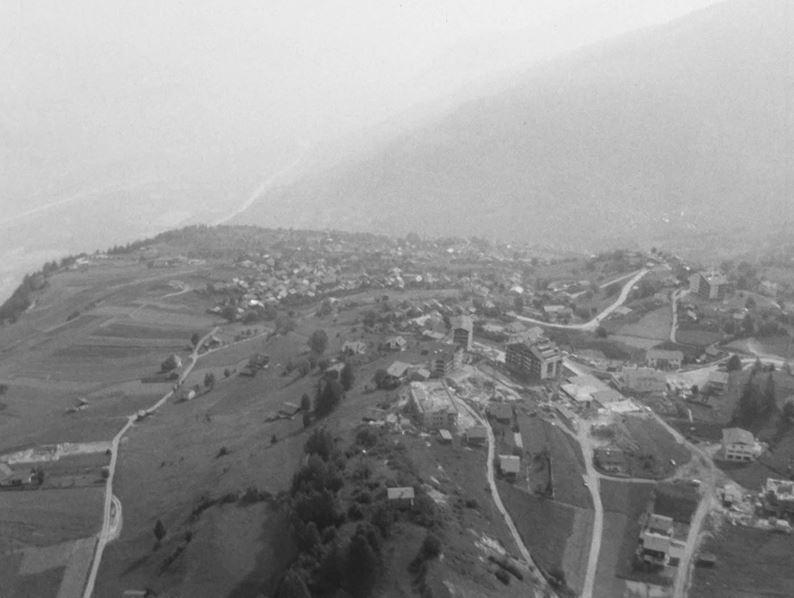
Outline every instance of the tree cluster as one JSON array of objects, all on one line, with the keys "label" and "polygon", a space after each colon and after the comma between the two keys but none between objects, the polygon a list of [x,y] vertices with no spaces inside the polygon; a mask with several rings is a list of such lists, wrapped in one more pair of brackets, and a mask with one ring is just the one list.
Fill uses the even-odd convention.
[{"label": "tree cluster", "polygon": [[382,531],[370,521],[361,520],[349,540],[344,541],[336,531],[347,520],[340,507],[338,495],[344,484],[342,475],[345,467],[345,458],[336,447],[333,437],[326,430],[317,429],[308,440],[305,449],[309,456],[307,463],[294,476],[290,493],[289,508],[292,532],[298,548],[298,557],[283,578],[276,593],[276,598],[305,598],[309,596],[325,595],[343,589],[355,598],[370,596],[381,570]]},{"label": "tree cluster", "polygon": [[756,370],[751,370],[750,377],[744,387],[734,412],[733,419],[734,423],[742,427],[752,429],[767,421],[778,409],[776,399],[775,384],[772,372],[767,372],[765,377],[758,376]]}]

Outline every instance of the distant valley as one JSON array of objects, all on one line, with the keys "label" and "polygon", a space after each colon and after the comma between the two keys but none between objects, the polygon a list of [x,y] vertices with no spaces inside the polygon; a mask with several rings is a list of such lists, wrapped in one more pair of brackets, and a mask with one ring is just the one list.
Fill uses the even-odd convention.
[{"label": "distant valley", "polygon": [[771,227],[791,222],[794,210],[791,198],[794,146],[794,123],[790,103],[794,90],[792,70],[794,9],[786,0],[732,1],[696,12],[664,26],[637,32],[531,69],[511,89],[466,104],[442,118],[395,137],[356,159],[268,192],[236,221],[285,226],[483,236],[544,242],[585,249],[611,244],[676,238],[732,230],[758,238]]}]

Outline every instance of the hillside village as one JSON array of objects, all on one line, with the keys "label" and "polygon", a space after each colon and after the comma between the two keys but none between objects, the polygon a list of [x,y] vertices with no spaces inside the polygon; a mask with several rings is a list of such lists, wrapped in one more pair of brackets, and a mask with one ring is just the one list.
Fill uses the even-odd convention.
[{"label": "hillside village", "polygon": [[[78,595],[89,582],[102,595],[156,595],[203,586],[195,568],[213,544],[230,551],[238,541],[257,554],[256,563],[222,565],[238,573],[218,575],[213,595],[331,595],[335,585],[355,596],[419,587],[437,595],[499,595],[616,596],[642,588],[661,596],[715,596],[754,563],[736,564],[743,542],[761,533],[790,548],[794,463],[794,380],[790,368],[790,303],[794,290],[779,263],[698,265],[658,249],[579,255],[476,239],[419,239],[342,233],[201,226],[165,233],[154,239],[45,266],[29,289],[4,308],[3,353],[0,402],[24,424],[4,429],[0,461],[0,498],[8,497],[8,573],[21,593],[65,570],[58,595]],[[47,503],[67,491],[83,497],[79,520],[43,543],[26,532],[23,496]],[[291,538],[282,552],[268,543],[275,531]],[[264,539],[240,531],[251,523],[269,531]],[[776,588],[794,588],[791,574],[780,572]],[[354,569],[358,561],[371,564],[371,576]],[[139,479],[151,490],[151,499],[136,490]],[[34,413],[40,425],[23,423]]]}]

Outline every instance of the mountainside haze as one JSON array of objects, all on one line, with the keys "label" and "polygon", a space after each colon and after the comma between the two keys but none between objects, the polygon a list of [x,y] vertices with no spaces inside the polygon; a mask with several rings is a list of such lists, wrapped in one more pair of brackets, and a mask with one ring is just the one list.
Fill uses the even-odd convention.
[{"label": "mountainside haze", "polygon": [[791,200],[794,135],[794,66],[794,8],[785,0],[743,1],[721,3],[660,27],[636,32],[530,69],[511,89],[464,105],[448,115],[391,140],[367,156],[269,192],[240,217],[240,221],[274,225],[438,234],[474,234],[584,246],[618,238],[638,240],[656,235],[713,231],[753,223],[759,230],[788,221],[794,210]]}]

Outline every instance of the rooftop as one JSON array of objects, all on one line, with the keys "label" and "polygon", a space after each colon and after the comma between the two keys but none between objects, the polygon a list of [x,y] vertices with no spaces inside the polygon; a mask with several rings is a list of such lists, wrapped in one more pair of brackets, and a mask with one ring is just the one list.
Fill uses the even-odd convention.
[{"label": "rooftop", "polygon": [[394,488],[387,488],[387,497],[389,500],[406,499],[415,499],[415,492],[413,487],[396,487]]},{"label": "rooftop", "polygon": [[510,455],[499,455],[499,463],[501,471],[505,473],[515,473],[517,474],[520,470],[520,459],[518,456]]},{"label": "rooftop", "polygon": [[445,410],[449,412],[457,412],[457,408],[444,387],[438,383],[434,383],[410,382],[410,391],[419,410],[423,412],[432,412]]},{"label": "rooftop", "polygon": [[752,433],[744,429],[733,427],[735,428],[726,428],[722,430],[722,439],[725,444],[736,444],[755,445],[755,439]]}]

